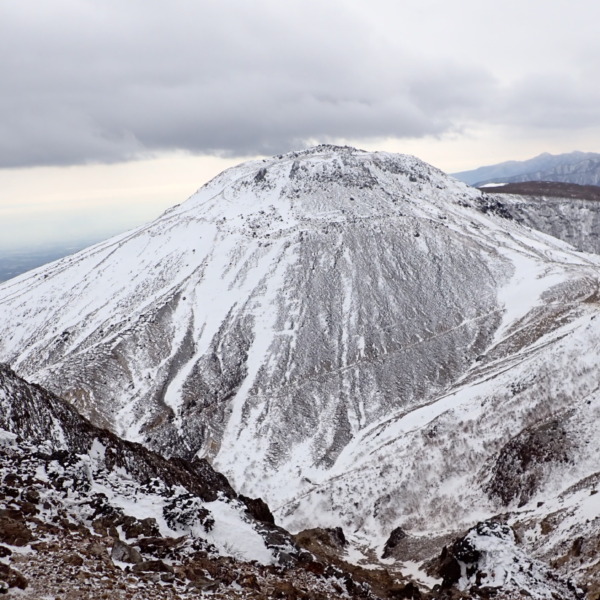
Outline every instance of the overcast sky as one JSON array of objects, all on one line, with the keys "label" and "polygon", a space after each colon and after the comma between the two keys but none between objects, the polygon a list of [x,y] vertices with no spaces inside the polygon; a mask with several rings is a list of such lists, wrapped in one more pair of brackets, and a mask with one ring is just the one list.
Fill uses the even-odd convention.
[{"label": "overcast sky", "polygon": [[253,0],[126,0],[0,0],[0,245],[67,235],[70,225],[82,235],[88,230],[112,232],[156,216],[163,208],[182,201],[218,170],[246,158],[289,151],[322,142],[350,143],[365,148],[412,153],[450,172],[510,159],[524,159],[543,152],[600,151],[600,54],[598,30],[600,4],[587,0],[454,0]]}]

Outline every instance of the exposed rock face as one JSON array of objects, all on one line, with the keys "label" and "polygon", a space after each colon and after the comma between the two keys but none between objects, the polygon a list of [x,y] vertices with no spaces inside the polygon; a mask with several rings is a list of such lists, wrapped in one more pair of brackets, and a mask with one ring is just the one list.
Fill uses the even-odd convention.
[{"label": "exposed rock face", "polygon": [[402,528],[398,527],[391,532],[390,536],[386,542],[384,547],[384,551],[381,558],[387,558],[391,556],[393,550],[397,547],[399,543],[407,537],[406,532]]},{"label": "exposed rock face", "polygon": [[550,422],[539,424],[525,430],[515,437],[500,451],[492,472],[493,476],[488,485],[488,493],[497,496],[507,505],[516,499],[521,507],[525,505],[536,492],[544,476],[544,470],[549,463],[556,462],[572,464],[573,458],[571,454],[571,441],[560,421],[552,419]]},{"label": "exposed rock face", "polygon": [[[563,196],[541,194],[535,195],[515,195],[502,193],[489,195],[495,198],[504,205],[505,209],[514,219],[523,224],[553,236],[564,241],[585,252],[600,253],[600,201],[574,198]],[[600,186],[596,192],[600,196]]]}]

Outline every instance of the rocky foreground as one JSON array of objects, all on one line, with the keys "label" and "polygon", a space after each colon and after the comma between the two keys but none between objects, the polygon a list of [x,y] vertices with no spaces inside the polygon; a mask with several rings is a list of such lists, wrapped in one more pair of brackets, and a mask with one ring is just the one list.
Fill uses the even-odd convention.
[{"label": "rocky foreground", "polygon": [[323,563],[296,544],[290,534],[275,526],[268,507],[261,501],[237,495],[224,478],[203,461],[167,460],[135,444],[122,441],[111,433],[93,427],[64,402],[39,387],[27,384],[4,366],[0,370],[0,581],[0,591],[22,590],[21,597],[100,598],[191,598],[207,592],[218,598],[248,598],[285,597],[290,598],[373,597],[368,589],[328,563]]},{"label": "rocky foreground", "polygon": [[4,366],[0,370],[0,592],[18,593],[19,598],[116,599],[197,598],[205,594],[213,598],[286,598],[291,599],[376,598],[484,598],[493,593],[496,598],[581,598],[581,592],[538,562],[529,560],[516,546],[513,532],[507,526],[492,522],[480,525],[463,538],[441,549],[440,555],[427,566],[435,583],[429,587],[402,574],[402,564],[392,558],[405,536],[397,530],[386,544],[387,565],[356,566],[348,560],[345,535],[341,529],[314,529],[293,536],[275,525],[266,503],[237,495],[225,479],[203,461],[167,460],[154,453],[92,426],[61,400],[37,386],[29,385]]}]

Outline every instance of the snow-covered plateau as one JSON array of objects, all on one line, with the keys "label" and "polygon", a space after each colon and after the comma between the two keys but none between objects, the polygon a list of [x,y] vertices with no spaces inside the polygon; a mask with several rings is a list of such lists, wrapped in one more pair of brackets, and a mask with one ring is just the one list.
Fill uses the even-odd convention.
[{"label": "snow-covered plateau", "polygon": [[[600,583],[599,553],[600,503],[596,494],[600,473],[600,381],[597,370],[600,345],[599,258],[516,222],[498,199],[462,184],[414,157],[319,145],[314,149],[246,163],[222,173],[189,199],[150,224],[0,285],[0,358],[22,376],[62,396],[94,423],[169,456],[206,458],[241,493],[266,500],[279,523],[293,531],[317,527],[342,527],[357,557],[413,562],[428,559],[452,538],[493,517],[512,528],[518,548],[594,594]],[[390,533],[402,532],[390,551]]]}]

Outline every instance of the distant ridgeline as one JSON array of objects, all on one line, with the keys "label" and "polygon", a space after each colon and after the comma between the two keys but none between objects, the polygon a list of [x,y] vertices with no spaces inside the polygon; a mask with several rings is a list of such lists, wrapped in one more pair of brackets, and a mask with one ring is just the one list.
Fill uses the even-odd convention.
[{"label": "distant ridgeline", "polygon": [[510,161],[452,174],[455,178],[468,184],[477,187],[490,183],[511,183],[535,181],[572,183],[582,185],[600,185],[600,154],[595,153],[573,152],[568,154],[553,155],[545,153],[525,161]]}]

